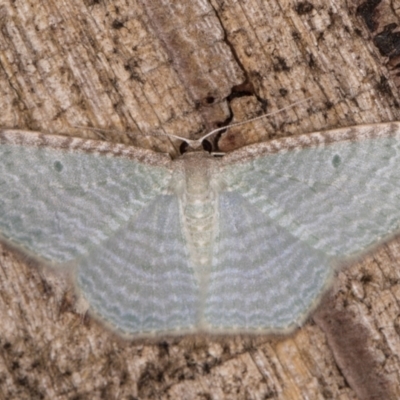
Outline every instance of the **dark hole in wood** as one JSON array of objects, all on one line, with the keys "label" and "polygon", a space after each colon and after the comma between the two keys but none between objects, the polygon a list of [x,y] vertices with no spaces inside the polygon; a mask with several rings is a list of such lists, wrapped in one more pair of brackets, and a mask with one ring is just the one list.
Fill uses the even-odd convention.
[{"label": "dark hole in wood", "polygon": [[207,98],[206,96],[206,103],[209,104],[213,104],[215,100],[216,99],[212,96],[208,96]]}]

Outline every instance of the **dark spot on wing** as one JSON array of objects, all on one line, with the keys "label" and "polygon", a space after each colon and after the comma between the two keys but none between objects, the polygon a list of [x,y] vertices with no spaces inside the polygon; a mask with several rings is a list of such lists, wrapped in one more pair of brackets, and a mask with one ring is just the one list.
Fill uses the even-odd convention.
[{"label": "dark spot on wing", "polygon": [[339,155],[337,154],[336,153],[332,159],[332,164],[334,168],[338,168],[341,163],[341,159]]},{"label": "dark spot on wing", "polygon": [[62,163],[59,161],[55,161],[53,165],[55,170],[58,172],[61,172],[63,169],[64,168]]}]

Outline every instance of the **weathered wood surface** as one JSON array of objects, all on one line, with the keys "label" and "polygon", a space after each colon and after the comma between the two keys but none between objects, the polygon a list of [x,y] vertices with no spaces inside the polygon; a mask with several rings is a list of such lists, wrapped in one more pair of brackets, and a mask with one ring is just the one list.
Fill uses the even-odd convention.
[{"label": "weathered wood surface", "polygon": [[[27,0],[1,0],[0,8],[0,126],[96,138],[95,132],[75,129],[74,124],[113,130],[101,135],[102,139],[130,143],[177,155],[177,144],[164,137],[142,135],[163,132],[193,137],[228,121],[240,121],[264,111],[273,111],[310,96],[309,102],[248,126],[231,130],[222,136],[219,145],[225,151],[270,138],[358,124],[400,120],[397,68],[399,48],[395,26],[399,19],[397,8],[388,1],[359,3],[342,0],[276,1],[244,0],[240,1],[204,0],[179,1],[157,0],[70,0],[66,2]],[[393,240],[359,262],[340,272],[330,293],[308,323],[289,337],[176,338],[155,343],[135,342],[119,338],[88,317],[82,317],[68,278],[33,266],[7,249],[1,251],[0,266],[0,399],[101,399],[206,399],[400,399],[400,312],[400,241]]]}]

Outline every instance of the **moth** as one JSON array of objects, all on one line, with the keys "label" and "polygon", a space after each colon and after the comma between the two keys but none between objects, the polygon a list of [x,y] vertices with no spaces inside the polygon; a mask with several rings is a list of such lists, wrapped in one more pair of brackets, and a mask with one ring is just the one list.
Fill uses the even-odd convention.
[{"label": "moth", "polygon": [[399,232],[400,204],[400,121],[318,132],[251,145],[216,159],[206,152],[190,152],[175,160],[166,155],[126,145],[15,130],[0,130],[0,225],[1,241],[8,243],[56,268],[73,270],[77,288],[90,305],[92,313],[119,331],[138,336],[204,332],[215,333],[262,333],[287,331],[303,323],[329,284],[336,267]]}]

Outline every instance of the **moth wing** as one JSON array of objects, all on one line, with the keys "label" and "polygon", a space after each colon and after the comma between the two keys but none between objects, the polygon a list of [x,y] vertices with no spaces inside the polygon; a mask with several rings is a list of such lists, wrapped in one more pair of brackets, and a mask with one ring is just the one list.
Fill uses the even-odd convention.
[{"label": "moth wing", "polygon": [[67,262],[97,247],[124,225],[150,201],[165,190],[169,183],[172,171],[168,157],[125,146],[64,137],[43,135],[39,133],[19,131],[1,131],[0,136],[0,233],[5,240],[17,245],[22,249],[33,253],[55,263]]},{"label": "moth wing", "polygon": [[251,204],[294,236],[333,257],[348,257],[364,251],[369,247],[397,232],[400,227],[400,127],[399,123],[382,124],[360,126],[321,133],[311,134],[251,147],[247,151],[257,149],[255,154],[245,162],[232,163],[228,159],[222,175],[228,190],[241,194]]},{"label": "moth wing", "polygon": [[334,263],[365,251],[371,246],[398,232],[400,219],[400,129],[398,123],[357,127],[302,136],[250,146],[232,153],[222,159],[221,178],[225,192],[220,194],[219,219],[220,231],[216,241],[215,256],[211,276],[210,294],[206,313],[211,324],[223,328],[230,327],[280,330],[304,318],[326,286]]},{"label": "moth wing", "polygon": [[77,280],[84,296],[89,302],[95,312],[123,331],[135,334],[188,332],[196,327],[199,313],[199,288],[194,276],[180,222],[178,198],[174,196],[158,196],[123,228],[117,231],[97,250],[79,262]]},{"label": "moth wing", "polygon": [[290,232],[278,225],[239,194],[234,192],[226,193],[219,195],[219,233],[215,242],[213,264],[210,276],[209,294],[207,298],[205,310],[205,319],[212,329],[227,331],[234,329],[241,331],[274,330],[286,329],[303,320],[324,288],[331,273],[329,267],[329,257],[293,236]]}]

